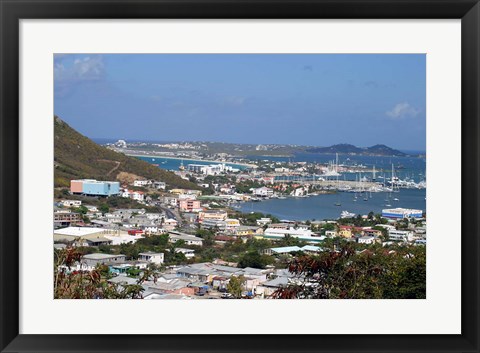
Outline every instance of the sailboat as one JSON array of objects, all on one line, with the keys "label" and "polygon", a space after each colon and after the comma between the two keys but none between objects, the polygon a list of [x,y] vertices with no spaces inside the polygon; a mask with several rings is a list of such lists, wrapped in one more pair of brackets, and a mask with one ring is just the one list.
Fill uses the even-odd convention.
[{"label": "sailboat", "polygon": [[339,198],[339,187],[338,170],[337,172],[338,166],[338,152],[336,155],[336,163],[335,170],[337,177],[336,175],[337,181],[337,191],[336,189],[337,195],[337,203],[336,201],[335,206],[341,206],[341,204]]},{"label": "sailboat", "polygon": [[179,170],[183,171],[184,169],[185,171],[185,167],[183,163],[183,159],[182,158],[181,163],[179,167]]}]

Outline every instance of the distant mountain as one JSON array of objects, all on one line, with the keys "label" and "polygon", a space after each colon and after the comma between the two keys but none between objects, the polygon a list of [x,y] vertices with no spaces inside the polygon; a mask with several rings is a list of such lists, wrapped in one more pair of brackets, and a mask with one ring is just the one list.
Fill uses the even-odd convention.
[{"label": "distant mountain", "polygon": [[372,156],[407,156],[407,154],[398,150],[393,149],[385,145],[379,144],[369,147],[364,148],[355,146],[350,144],[339,144],[328,147],[324,147],[312,148],[305,150],[310,153],[331,154],[335,153],[344,154],[357,155]]},{"label": "distant mountain", "polygon": [[54,117],[54,165],[55,187],[69,186],[72,179],[89,178],[100,180],[116,180],[119,175],[132,175],[140,178],[151,179],[165,182],[169,187],[174,188],[202,189],[197,185],[179,177],[173,173],[159,168],[139,159],[121,154],[99,145],[81,134],[72,128],[58,117]]}]

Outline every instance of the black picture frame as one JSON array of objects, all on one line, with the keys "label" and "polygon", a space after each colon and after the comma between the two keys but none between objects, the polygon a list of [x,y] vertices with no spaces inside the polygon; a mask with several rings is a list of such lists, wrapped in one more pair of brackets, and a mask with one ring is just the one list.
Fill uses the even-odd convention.
[{"label": "black picture frame", "polygon": [[[479,352],[479,226],[478,208],[479,198],[479,106],[480,6],[476,0],[259,0],[137,0],[90,1],[86,0],[1,0],[1,85],[0,146],[0,228],[1,275],[0,320],[0,350],[4,352],[274,352]],[[285,19],[339,18],[402,19],[461,19],[462,109],[462,216],[461,220],[462,238],[462,335],[214,335],[210,337],[190,335],[23,335],[19,333],[19,143],[19,19],[55,19],[95,18],[100,19],[135,18],[143,19],[162,18]]]}]

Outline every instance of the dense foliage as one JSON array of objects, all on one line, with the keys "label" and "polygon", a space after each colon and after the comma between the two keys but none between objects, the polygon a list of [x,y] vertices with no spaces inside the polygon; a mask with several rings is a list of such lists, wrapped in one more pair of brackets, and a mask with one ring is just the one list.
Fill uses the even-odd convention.
[{"label": "dense foliage", "polygon": [[297,277],[289,285],[278,290],[274,293],[273,298],[290,299],[300,298],[319,299],[421,299],[426,298],[426,254],[425,247],[419,246],[398,246],[393,250],[375,246],[360,252],[356,251],[353,247],[346,245],[339,251],[324,252],[317,256],[304,255],[291,260],[288,267],[290,272],[294,273]]}]

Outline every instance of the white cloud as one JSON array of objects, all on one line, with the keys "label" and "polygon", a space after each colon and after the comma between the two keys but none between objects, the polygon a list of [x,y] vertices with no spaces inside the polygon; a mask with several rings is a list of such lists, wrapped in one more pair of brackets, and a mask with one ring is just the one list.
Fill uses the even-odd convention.
[{"label": "white cloud", "polygon": [[407,102],[402,102],[404,103],[399,103],[394,106],[391,110],[386,112],[386,115],[392,119],[398,120],[399,119],[403,119],[417,116],[420,112],[421,111],[417,109],[412,106]]},{"label": "white cloud", "polygon": [[93,56],[89,56],[82,58],[78,58],[73,61],[73,63],[67,66],[63,60],[59,60],[55,63],[54,72],[56,81],[85,81],[98,80],[103,78],[105,73],[105,66],[103,62],[102,56],[98,55]]}]

